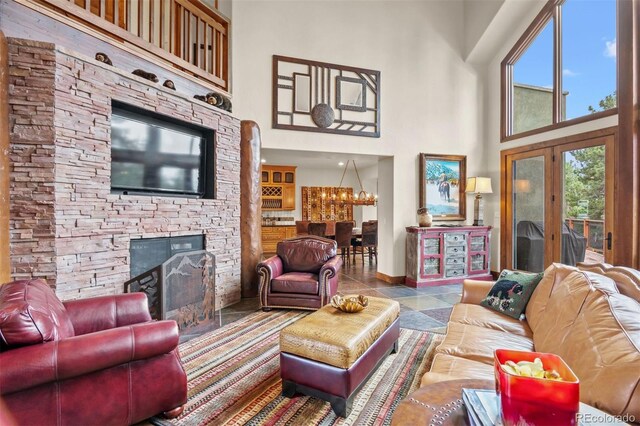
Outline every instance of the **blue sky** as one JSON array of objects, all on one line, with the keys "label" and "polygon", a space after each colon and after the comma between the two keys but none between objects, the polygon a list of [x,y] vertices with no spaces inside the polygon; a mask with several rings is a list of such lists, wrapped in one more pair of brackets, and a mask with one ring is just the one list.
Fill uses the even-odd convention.
[{"label": "blue sky", "polygon": [[[597,108],[599,100],[615,91],[616,85],[615,71],[616,67],[615,47],[616,39],[616,0],[567,0],[562,7],[563,43],[563,91],[568,92],[567,101],[567,119],[578,117],[588,114],[588,105]],[[552,61],[553,29],[551,21],[514,66],[514,82],[547,87],[552,87]]]}]

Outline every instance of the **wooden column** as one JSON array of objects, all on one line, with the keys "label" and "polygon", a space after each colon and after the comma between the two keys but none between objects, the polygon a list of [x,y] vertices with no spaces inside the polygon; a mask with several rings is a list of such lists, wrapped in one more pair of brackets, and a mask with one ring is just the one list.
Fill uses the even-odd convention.
[{"label": "wooden column", "polygon": [[253,121],[241,121],[241,171],[240,175],[241,211],[241,294],[243,298],[258,296],[259,277],[256,271],[256,266],[260,262],[262,254],[261,229],[261,190],[260,153],[261,143],[259,126]]},{"label": "wooden column", "polygon": [[9,165],[9,116],[8,93],[9,66],[8,63],[8,47],[4,34],[0,30],[0,284],[10,281],[9,232],[9,176],[10,172]]},{"label": "wooden column", "polygon": [[640,95],[640,0],[628,0],[618,2],[618,92],[618,137],[615,154],[615,207],[614,220],[624,230],[615,234],[612,243],[616,246],[614,264],[640,268],[640,125],[639,121]]}]

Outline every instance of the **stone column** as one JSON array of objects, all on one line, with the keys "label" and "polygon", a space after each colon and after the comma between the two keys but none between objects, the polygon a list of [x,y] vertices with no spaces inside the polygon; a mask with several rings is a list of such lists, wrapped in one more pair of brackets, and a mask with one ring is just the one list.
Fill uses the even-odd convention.
[{"label": "stone column", "polygon": [[9,177],[10,173],[9,162],[9,117],[8,94],[9,64],[8,66],[8,47],[4,34],[0,30],[0,284],[10,281],[9,226],[9,217],[10,201],[9,190]]},{"label": "stone column", "polygon": [[240,174],[241,216],[241,296],[245,298],[257,296],[259,284],[259,277],[256,271],[256,266],[260,262],[262,253],[261,232],[261,171],[260,154],[261,142],[259,126],[253,121],[241,121],[241,170]]}]

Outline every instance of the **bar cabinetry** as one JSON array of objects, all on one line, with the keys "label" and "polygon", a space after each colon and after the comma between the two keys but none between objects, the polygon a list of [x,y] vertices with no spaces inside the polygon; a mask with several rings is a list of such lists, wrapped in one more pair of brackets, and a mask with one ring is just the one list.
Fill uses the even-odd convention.
[{"label": "bar cabinetry", "polygon": [[490,226],[469,226],[467,227],[431,227],[427,228],[413,227],[407,227],[406,252],[406,273],[405,284],[412,287],[423,287],[447,284],[459,282],[466,278],[485,280],[491,280],[490,267]]},{"label": "bar cabinetry", "polygon": [[296,226],[288,226],[274,225],[272,226],[262,226],[262,247],[264,253],[275,253],[276,249],[277,243],[285,239],[292,238],[296,236]]},{"label": "bar cabinetry", "polygon": [[261,172],[261,184],[262,210],[295,210],[295,166],[278,166],[262,165]]}]

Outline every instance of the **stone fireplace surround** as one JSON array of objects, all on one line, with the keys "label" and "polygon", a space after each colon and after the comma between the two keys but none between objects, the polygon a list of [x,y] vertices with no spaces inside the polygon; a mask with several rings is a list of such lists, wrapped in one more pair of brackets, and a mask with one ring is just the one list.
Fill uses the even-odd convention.
[{"label": "stone fireplace surround", "polygon": [[[206,250],[216,255],[216,306],[220,308],[240,300],[240,121],[227,113],[181,94],[161,86],[161,82],[170,75],[160,76],[160,83],[156,84],[130,74],[130,70],[120,70],[49,43],[9,38],[10,162],[10,235],[12,279],[43,277],[62,300],[123,293],[123,283],[129,279],[130,239],[205,234]],[[110,120],[112,99],[215,130],[216,154],[215,199],[110,194]]]}]

